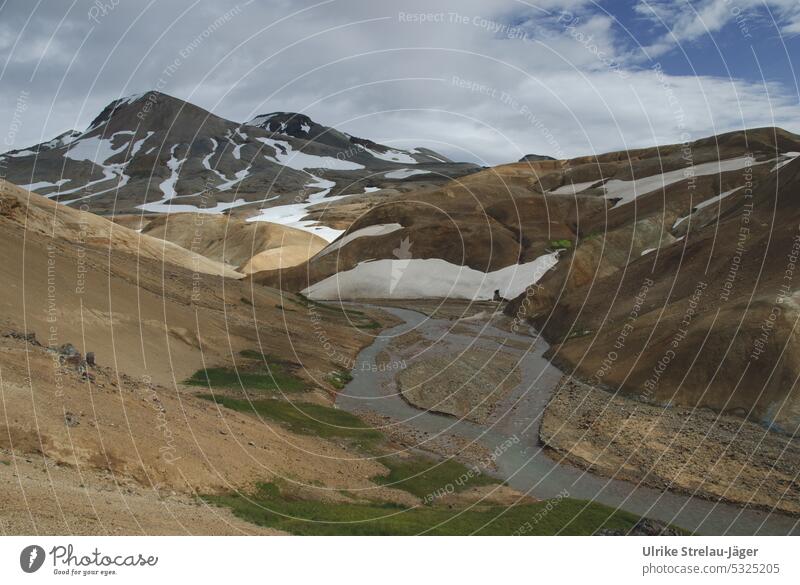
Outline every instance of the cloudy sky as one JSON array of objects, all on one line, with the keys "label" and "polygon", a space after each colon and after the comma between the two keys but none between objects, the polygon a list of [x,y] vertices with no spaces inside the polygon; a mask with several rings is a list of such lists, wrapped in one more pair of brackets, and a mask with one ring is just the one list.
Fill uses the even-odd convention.
[{"label": "cloudy sky", "polygon": [[83,129],[110,100],[156,88],[238,122],[270,111],[297,111],[356,135],[399,146],[428,146],[457,159],[492,164],[514,160],[529,152],[562,157],[670,142],[748,127],[775,125],[800,133],[800,95],[792,57],[800,54],[800,3],[795,0],[634,0],[623,1],[409,0],[238,0],[0,0],[0,129],[5,137],[0,151],[37,144],[71,128]]}]

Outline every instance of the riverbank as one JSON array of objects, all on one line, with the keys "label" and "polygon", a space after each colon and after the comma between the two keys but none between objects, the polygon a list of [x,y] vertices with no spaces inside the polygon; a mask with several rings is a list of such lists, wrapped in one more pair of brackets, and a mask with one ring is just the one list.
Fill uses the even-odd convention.
[{"label": "riverbank", "polygon": [[800,446],[797,441],[740,418],[718,414],[706,409],[668,408],[641,403],[565,377],[545,410],[540,435],[543,444],[574,465],[601,475],[694,495],[712,500],[800,515],[800,481],[796,472],[800,466]]},{"label": "riverbank", "polygon": [[[581,468],[540,443],[540,424],[564,374],[545,357],[550,348],[544,339],[529,334],[515,333],[508,328],[509,318],[492,311],[470,312],[466,318],[452,318],[464,312],[437,309],[434,314],[395,307],[380,307],[404,322],[385,330],[358,357],[353,379],[337,397],[337,406],[367,420],[407,449],[427,451],[442,456],[451,456],[471,466],[477,453],[490,453],[489,464],[482,468],[519,492],[543,500],[562,498],[587,501],[586,505],[602,504],[702,534],[754,535],[759,534],[785,535],[798,533],[798,524],[793,516],[715,502],[635,481],[604,477]],[[493,405],[492,412],[485,423],[414,406],[402,396],[398,379],[405,369],[448,354],[454,356],[477,349],[514,355],[521,378],[519,383]],[[487,389],[488,394],[508,376],[510,369],[488,359],[484,367],[492,386]],[[435,387],[430,381],[422,380],[422,391]],[[401,368],[378,367],[379,364],[402,364]]]}]

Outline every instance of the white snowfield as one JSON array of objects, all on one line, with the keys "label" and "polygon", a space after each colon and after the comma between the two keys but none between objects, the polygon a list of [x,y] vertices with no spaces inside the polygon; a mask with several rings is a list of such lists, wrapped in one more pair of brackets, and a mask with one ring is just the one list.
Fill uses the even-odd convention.
[{"label": "white snowfield", "polygon": [[425,170],[403,169],[398,169],[400,170],[391,171],[384,174],[385,177],[391,179],[404,179],[413,176],[423,174],[430,174],[430,172]]},{"label": "white snowfield", "polygon": [[159,188],[163,193],[165,197],[164,201],[174,198],[176,195],[175,187],[179,178],[180,170],[183,164],[186,162],[187,158],[179,159],[175,156],[175,151],[178,145],[172,145],[170,152],[170,159],[167,163],[167,166],[171,172],[170,176],[159,184]]},{"label": "white snowfield", "polygon": [[364,147],[364,150],[372,156],[380,160],[397,163],[406,164],[418,164],[418,161],[406,152],[390,149],[383,153]]},{"label": "white snowfield", "polygon": [[791,152],[783,153],[782,157],[785,157],[785,159],[774,166],[771,170],[772,173],[779,169],[787,165],[792,162],[799,156],[800,156],[800,152],[795,152]]},{"label": "white snowfield", "polygon": [[496,289],[501,296],[508,299],[518,296],[529,286],[541,279],[545,273],[558,262],[558,252],[541,256],[529,263],[510,266],[488,273],[450,263],[440,259],[386,259],[364,262],[352,269],[329,277],[305,289],[302,293],[315,300],[452,298],[474,300],[491,300]]},{"label": "white snowfield", "polygon": [[321,251],[316,257],[319,258],[324,256],[341,248],[347,244],[359,238],[380,236],[394,232],[403,228],[402,224],[396,223],[390,224],[377,224],[368,226],[346,235],[340,239],[334,242]]},{"label": "white snowfield", "polygon": [[274,157],[264,155],[267,159],[296,170],[317,169],[344,170],[360,170],[365,168],[363,165],[350,161],[340,159],[335,157],[311,155],[300,151],[295,151],[288,142],[267,138],[259,137],[257,140],[273,148],[276,153]]},{"label": "white snowfield", "polygon": [[18,185],[23,189],[30,191],[35,191],[39,189],[49,188],[54,187],[59,187],[65,184],[71,180],[69,179],[61,179],[55,183],[51,182],[43,181],[31,184],[25,185]]},{"label": "white snowfield", "polygon": [[761,164],[748,157],[739,157],[739,158],[710,162],[630,181],[625,181],[613,179],[605,183],[606,198],[621,198],[614,207],[618,207],[631,202],[637,197],[665,187],[669,185],[694,176],[702,176],[744,169]]},{"label": "white snowfield", "polygon": [[326,180],[316,176],[310,175],[313,180],[305,185],[306,188],[320,188],[320,191],[309,196],[305,202],[294,204],[284,205],[263,209],[259,215],[247,218],[247,221],[266,221],[292,227],[313,233],[330,242],[339,237],[346,230],[339,230],[318,224],[312,220],[302,220],[308,213],[308,208],[319,203],[336,201],[348,195],[343,195],[327,197],[331,190],[335,186],[335,182]]},{"label": "white snowfield", "polygon": [[123,163],[105,164],[108,159],[129,148],[138,150],[141,146],[142,139],[131,145],[130,139],[117,148],[112,148],[112,141],[118,135],[133,135],[133,131],[121,131],[114,134],[108,139],[95,137],[85,138],[76,137],[69,143],[70,147],[65,153],[64,157],[79,161],[88,161],[102,168],[103,177],[89,182],[83,185],[66,190],[61,190],[58,184],[58,190],[46,196],[51,197],[68,195],[95,185],[117,180],[111,187],[80,196],[64,203],[72,203],[104,194],[125,187],[131,178],[123,172],[130,161],[130,157]]},{"label": "white snowfield", "polygon": [[64,157],[79,161],[89,161],[101,166],[105,166],[105,161],[127,148],[128,142],[115,149],[112,146],[112,140],[118,133],[108,139],[104,138],[94,137],[87,138],[74,141]]},{"label": "white snowfield", "polygon": [[589,188],[593,185],[599,182],[598,180],[586,182],[566,184],[556,189],[549,192],[550,194],[557,195],[573,195],[581,192]]},{"label": "white snowfield", "polygon": [[694,206],[693,212],[717,203],[723,199],[729,196],[743,188],[744,187],[739,187],[723,192],[716,196],[702,202]]},{"label": "white snowfield", "polygon": [[[768,162],[768,161],[757,162],[747,156],[732,159],[710,162],[687,167],[664,173],[640,178],[629,181],[616,179],[609,180],[601,187],[605,192],[605,198],[620,199],[613,207],[618,207],[633,201],[639,196],[652,192],[693,176],[701,176],[715,174],[744,169]],[[588,182],[565,184],[549,193],[555,195],[572,195],[580,193],[601,181],[592,181]],[[790,157],[798,153],[787,153],[783,156]],[[786,164],[794,158],[790,159],[780,164]]]},{"label": "white snowfield", "polygon": [[137,206],[137,209],[141,209],[146,212],[155,213],[194,213],[217,214],[222,213],[226,210],[250,203],[243,199],[238,199],[232,202],[221,202],[209,207],[199,207],[195,205],[174,203],[175,199],[169,199],[156,202],[148,203]]},{"label": "white snowfield", "polygon": [[[181,198],[176,192],[175,188],[180,176],[181,167],[189,158],[179,159],[174,154],[179,145],[175,144],[170,148],[170,160],[166,163],[171,172],[170,176],[158,185],[164,196],[162,200],[142,204],[136,207],[146,212],[157,213],[176,213],[183,212],[217,214],[233,208],[247,204],[246,200],[241,198],[231,202],[219,202],[212,206],[206,207],[177,203]],[[236,178],[223,184],[221,191],[227,190],[245,178],[249,171],[249,167],[236,173]],[[214,152],[204,158],[202,162],[204,168],[210,169],[209,161]],[[218,143],[213,141],[215,151]],[[220,173],[216,174],[222,178],[227,179]]]},{"label": "white snowfield", "polygon": [[698,204],[694,206],[689,215],[678,218],[674,224],[672,229],[674,229],[684,221],[690,217],[694,212],[719,202],[720,201],[743,188],[744,187],[738,187],[722,193]]}]

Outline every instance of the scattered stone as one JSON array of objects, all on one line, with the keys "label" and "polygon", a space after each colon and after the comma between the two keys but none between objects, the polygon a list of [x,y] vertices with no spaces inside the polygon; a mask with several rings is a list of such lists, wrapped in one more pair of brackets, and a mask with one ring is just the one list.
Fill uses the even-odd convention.
[{"label": "scattered stone", "polygon": [[64,356],[72,356],[76,355],[80,356],[80,352],[70,343],[65,343],[57,349],[58,353]]},{"label": "scattered stone", "polygon": [[26,341],[28,343],[35,346],[39,346],[41,345],[36,338],[36,334],[33,332],[26,333],[14,330],[11,330],[3,333],[3,337]]},{"label": "scattered stone", "polygon": [[597,535],[607,536],[682,536],[681,532],[659,521],[648,518],[641,518],[630,530],[626,531],[618,529],[605,529],[598,531]]},{"label": "scattered stone", "polygon": [[96,366],[95,357],[95,353],[93,352],[87,352],[86,355],[86,362],[90,367],[94,367]]}]

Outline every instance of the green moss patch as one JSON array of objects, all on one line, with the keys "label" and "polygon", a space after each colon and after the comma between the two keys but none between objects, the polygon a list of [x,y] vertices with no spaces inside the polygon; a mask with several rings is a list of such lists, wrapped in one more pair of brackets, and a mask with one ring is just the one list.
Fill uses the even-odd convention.
[{"label": "green moss patch", "polygon": [[538,535],[590,535],[601,529],[628,531],[639,519],[635,515],[597,504],[567,498],[509,507],[496,506],[479,508],[457,509],[441,506],[425,506],[406,508],[391,504],[355,503],[333,503],[299,499],[285,495],[276,484],[266,483],[260,485],[255,493],[208,496],[204,499],[210,503],[229,507],[238,517],[255,524],[274,528],[298,535],[415,535],[419,534],[442,535],[510,535],[515,534]]},{"label": "green moss patch", "polygon": [[364,423],[361,419],[345,411],[317,404],[271,399],[250,400],[233,398],[225,396],[202,394],[200,397],[214,402],[226,408],[240,412],[252,414],[271,420],[284,426],[293,432],[327,438],[341,438],[350,440],[364,447],[369,447],[384,438],[382,433]]},{"label": "green moss patch", "polygon": [[550,241],[550,248],[555,249],[570,249],[574,246],[572,240],[568,239],[557,239]]},{"label": "green moss patch", "polygon": [[381,324],[362,311],[351,309],[347,309],[341,306],[331,305],[315,301],[299,293],[295,293],[294,299],[289,298],[294,302],[310,310],[319,310],[321,314],[325,314],[333,316],[345,317],[355,327],[359,329],[371,330],[383,328]]},{"label": "green moss patch", "polygon": [[352,374],[348,371],[344,370],[338,370],[330,373],[328,379],[332,386],[338,390],[342,390],[353,378]]},{"label": "green moss patch", "polygon": [[419,456],[403,459],[393,457],[379,460],[391,470],[387,476],[379,476],[372,479],[377,483],[406,491],[422,499],[424,504],[430,504],[443,495],[460,492],[473,487],[483,485],[493,485],[501,483],[496,479],[483,473],[478,469],[469,468],[452,459],[441,461]]},{"label": "green moss patch", "polygon": [[248,393],[267,393],[300,392],[308,389],[305,381],[293,374],[292,365],[285,361],[280,360],[253,350],[246,350],[239,353],[245,360],[237,368],[223,367],[213,367],[197,371],[188,379],[184,383],[188,385],[207,388],[219,391],[225,390],[244,391]]}]

